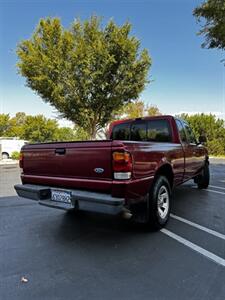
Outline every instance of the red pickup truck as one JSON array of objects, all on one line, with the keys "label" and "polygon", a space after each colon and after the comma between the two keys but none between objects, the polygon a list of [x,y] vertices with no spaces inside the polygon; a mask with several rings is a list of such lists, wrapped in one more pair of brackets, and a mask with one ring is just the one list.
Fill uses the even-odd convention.
[{"label": "red pickup truck", "polygon": [[22,184],[16,185],[15,188],[19,196],[36,200],[42,205],[68,210],[81,210],[112,214],[120,214],[131,218],[136,221],[144,223],[149,228],[158,229],[165,225],[169,218],[170,210],[171,191],[176,186],[192,178],[200,189],[209,187],[209,163],[207,150],[201,143],[197,142],[191,129],[185,121],[171,116],[157,116],[112,122],[109,129],[108,140],[73,142],[60,142],[24,145],[21,152],[20,165],[22,171],[21,178]]}]

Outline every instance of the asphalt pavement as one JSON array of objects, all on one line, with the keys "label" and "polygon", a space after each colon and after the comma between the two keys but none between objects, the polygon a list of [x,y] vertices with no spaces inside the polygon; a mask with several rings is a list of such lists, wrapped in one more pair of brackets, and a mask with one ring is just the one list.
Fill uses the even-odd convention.
[{"label": "asphalt pavement", "polygon": [[159,300],[166,299],[180,300],[201,299],[225,300],[225,164],[216,163],[210,165],[211,173],[211,182],[208,190],[198,190],[191,181],[179,187],[174,190],[172,205],[172,216],[166,228],[159,232],[146,233],[140,228],[120,219],[108,216],[86,213],[76,216],[57,210],[41,206],[35,202],[17,197],[12,186],[19,182],[19,169],[17,165],[0,165],[0,299],[86,299],[117,299],[128,300],[155,299]]}]

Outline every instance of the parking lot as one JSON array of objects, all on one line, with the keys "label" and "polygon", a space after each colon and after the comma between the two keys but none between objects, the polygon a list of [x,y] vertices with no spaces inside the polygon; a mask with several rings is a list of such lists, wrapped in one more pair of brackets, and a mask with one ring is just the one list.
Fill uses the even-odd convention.
[{"label": "parking lot", "polygon": [[[144,232],[138,227],[133,225],[126,221],[108,216],[86,213],[76,216],[66,213],[62,211],[40,206],[34,201],[18,198],[13,189],[13,185],[19,182],[19,169],[17,165],[0,165],[0,299],[132,299],[205,299],[225,300],[225,164],[219,161],[211,164],[211,182],[208,190],[198,190],[191,181],[175,189],[172,204],[172,215],[167,227],[159,232]],[[23,276],[29,281],[25,283],[20,281]]]}]

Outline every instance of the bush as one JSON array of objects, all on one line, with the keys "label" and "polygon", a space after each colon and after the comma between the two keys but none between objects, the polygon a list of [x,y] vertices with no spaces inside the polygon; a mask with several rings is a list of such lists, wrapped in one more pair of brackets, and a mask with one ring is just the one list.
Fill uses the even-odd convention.
[{"label": "bush", "polygon": [[15,152],[12,152],[11,157],[13,160],[19,160],[20,154],[21,153],[17,151],[13,151]]},{"label": "bush", "polygon": [[207,142],[207,146],[209,153],[209,154],[218,156],[219,155],[223,155],[225,154],[225,150],[223,145],[223,141],[219,139],[214,139],[212,140]]}]

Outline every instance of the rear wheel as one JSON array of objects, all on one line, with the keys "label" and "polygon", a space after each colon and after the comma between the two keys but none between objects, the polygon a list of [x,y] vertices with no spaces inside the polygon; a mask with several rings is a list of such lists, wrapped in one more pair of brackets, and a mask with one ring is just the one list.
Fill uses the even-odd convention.
[{"label": "rear wheel", "polygon": [[200,175],[199,175],[195,178],[195,182],[196,182],[199,189],[204,189],[208,188],[209,183],[210,179],[209,163],[207,161],[204,166]]},{"label": "rear wheel", "polygon": [[162,176],[159,176],[156,180],[151,189],[148,201],[148,218],[146,224],[147,228],[150,229],[157,230],[163,227],[167,222],[169,218],[170,210],[171,190],[170,185],[166,177]]}]

